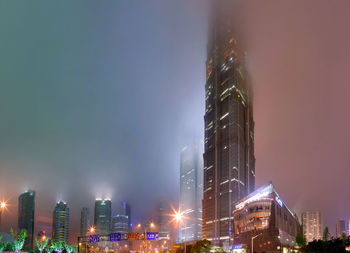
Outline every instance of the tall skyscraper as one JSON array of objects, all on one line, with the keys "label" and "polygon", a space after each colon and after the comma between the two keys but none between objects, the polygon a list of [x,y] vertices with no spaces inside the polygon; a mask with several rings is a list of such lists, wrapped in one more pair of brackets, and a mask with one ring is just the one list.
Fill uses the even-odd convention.
[{"label": "tall skyscraper", "polygon": [[336,236],[337,238],[341,238],[343,233],[347,234],[346,223],[345,225],[345,220],[338,220],[336,224]]},{"label": "tall skyscraper", "polygon": [[307,242],[310,242],[314,240],[322,240],[323,236],[323,224],[322,213],[319,211],[306,211],[302,213],[302,222],[303,232],[306,238]]},{"label": "tall skyscraper", "polygon": [[112,231],[115,233],[126,233],[129,231],[131,224],[131,209],[129,205],[124,201],[125,202],[122,202],[119,212],[114,216],[113,215],[112,224]]},{"label": "tall skyscraper", "polygon": [[212,13],[206,65],[207,72],[206,85],[206,110],[204,118],[205,124],[204,163],[203,212],[202,237],[211,241],[216,245],[229,245],[229,239],[233,232],[233,203],[241,199],[254,190],[255,186],[254,128],[251,91],[248,85],[248,80],[244,65],[245,57],[238,48],[232,26],[232,14],[225,10],[229,10],[230,6],[220,5],[228,1],[212,1],[214,6]]},{"label": "tall skyscraper", "polygon": [[25,247],[32,249],[33,247],[34,224],[35,204],[35,192],[33,191],[26,191],[19,196],[18,203],[18,226],[19,230],[25,229],[27,231],[28,235],[28,236],[25,243]]},{"label": "tall skyscraper", "polygon": [[153,219],[156,225],[156,229],[159,233],[159,240],[164,242],[165,241],[171,242],[168,246],[172,243],[174,243],[177,239],[176,230],[177,230],[176,226],[174,226],[173,216],[171,215],[173,211],[170,206],[169,201],[168,199],[162,198],[158,201],[158,202],[156,206],[156,210],[154,219]]},{"label": "tall skyscraper", "polygon": [[203,151],[202,144],[196,144],[198,145],[187,146],[183,148],[181,153],[180,176],[180,207],[184,214],[187,218],[185,223],[180,224],[179,233],[179,237],[180,241],[192,241],[201,239],[202,225],[202,208],[203,186]]},{"label": "tall skyscraper", "polygon": [[108,234],[110,233],[111,223],[111,200],[108,199],[100,200],[99,199],[95,201],[95,210],[94,221],[97,233],[102,234]]},{"label": "tall skyscraper", "polygon": [[80,235],[83,236],[87,236],[89,234],[90,220],[90,216],[89,209],[85,207],[83,208],[82,208],[81,212],[80,229]]},{"label": "tall skyscraper", "polygon": [[59,202],[58,202],[53,213],[53,226],[52,233],[53,231],[52,238],[56,241],[61,241],[68,242],[69,238],[69,209],[66,203],[65,203],[61,201]]}]

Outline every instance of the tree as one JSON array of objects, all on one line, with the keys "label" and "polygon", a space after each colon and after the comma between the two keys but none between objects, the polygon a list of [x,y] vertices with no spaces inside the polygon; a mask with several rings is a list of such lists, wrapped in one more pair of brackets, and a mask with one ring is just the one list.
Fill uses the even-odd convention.
[{"label": "tree", "polygon": [[329,229],[328,227],[325,227],[323,234],[323,241],[328,241],[330,236]]},{"label": "tree", "polygon": [[0,253],[6,248],[7,244],[2,242],[2,236],[0,236]]},{"label": "tree", "polygon": [[203,240],[198,241],[192,246],[191,251],[191,253],[198,253],[209,252],[212,246],[211,242],[205,239]]},{"label": "tree", "polygon": [[58,253],[62,253],[62,251],[63,251],[65,247],[65,243],[61,241],[55,242],[56,241],[51,241],[51,244],[55,252],[56,251]]},{"label": "tree", "polygon": [[72,245],[66,244],[65,243],[65,248],[67,252],[68,253],[77,253],[78,249],[77,245],[73,244]]},{"label": "tree", "polygon": [[39,239],[37,238],[35,239],[36,243],[37,246],[40,253],[42,253],[45,248],[47,247],[48,241],[50,239],[46,238],[42,237],[44,238]]},{"label": "tree", "polygon": [[52,239],[51,242],[49,240],[48,242],[45,249],[47,253],[52,253],[54,249],[52,243]]},{"label": "tree", "polygon": [[18,253],[21,251],[25,242],[25,240],[27,237],[27,231],[24,229],[17,233],[18,232],[14,232],[14,231],[11,227],[11,234],[14,238],[15,239],[14,242],[15,251]]},{"label": "tree", "polygon": [[304,234],[299,231],[298,230],[296,237],[296,246],[300,247],[304,247],[306,244],[306,238]]}]

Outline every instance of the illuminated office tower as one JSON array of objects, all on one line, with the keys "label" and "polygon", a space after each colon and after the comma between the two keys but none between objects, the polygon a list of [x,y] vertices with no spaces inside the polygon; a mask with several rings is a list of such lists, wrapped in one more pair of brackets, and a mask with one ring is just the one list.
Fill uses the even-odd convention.
[{"label": "illuminated office tower", "polygon": [[238,48],[232,26],[232,14],[228,11],[230,7],[220,3],[229,3],[229,1],[213,1],[213,6],[207,51],[205,97],[206,109],[204,119],[205,123],[204,164],[203,207],[202,237],[211,241],[215,245],[229,247],[229,240],[233,233],[233,221],[232,212],[234,203],[254,191],[255,185],[254,129],[251,91],[248,84],[248,78],[245,69],[245,56]]},{"label": "illuminated office tower", "polygon": [[59,202],[58,202],[53,213],[53,221],[52,238],[56,241],[68,242],[69,238],[69,209],[66,203],[61,201]]},{"label": "illuminated office tower", "polygon": [[95,203],[95,209],[94,222],[96,229],[97,233],[102,234],[108,234],[110,233],[111,223],[111,200],[107,199],[103,199],[105,200],[96,200]]},{"label": "illuminated office tower", "polygon": [[307,242],[310,242],[314,240],[322,240],[323,234],[323,224],[322,213],[319,211],[306,211],[302,213],[302,220],[303,232],[306,238]]},{"label": "illuminated office tower", "polygon": [[131,210],[129,205],[124,201],[122,204],[120,208],[120,210],[117,214],[113,216],[112,221],[112,232],[117,233],[128,233],[131,226]]},{"label": "illuminated office tower", "polygon": [[90,222],[90,218],[89,209],[84,207],[85,208],[82,208],[81,212],[80,229],[80,235],[83,236],[87,236],[89,233]]},{"label": "illuminated office tower", "polygon": [[35,192],[33,191],[26,191],[19,196],[18,202],[18,226],[19,230],[25,229],[27,231],[28,235],[28,236],[25,242],[25,247],[32,249],[33,247],[34,222],[35,202]]},{"label": "illuminated office tower", "polygon": [[183,148],[181,153],[180,176],[180,205],[181,211],[183,211],[186,218],[186,222],[181,223],[179,227],[179,236],[180,241],[193,241],[201,239],[202,219],[202,208],[203,186],[203,152],[202,143],[198,143],[197,145],[187,146]]}]

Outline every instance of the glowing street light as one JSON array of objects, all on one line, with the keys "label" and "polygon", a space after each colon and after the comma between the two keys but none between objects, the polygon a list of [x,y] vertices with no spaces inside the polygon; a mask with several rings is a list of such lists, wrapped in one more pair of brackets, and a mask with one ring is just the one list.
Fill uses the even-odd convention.
[{"label": "glowing street light", "polygon": [[186,211],[181,212],[180,210],[178,211],[174,211],[174,212],[173,216],[176,221],[180,224],[182,223],[184,227],[185,236],[184,245],[184,252],[186,253],[186,243],[187,239],[186,230],[186,226],[185,222],[186,216],[185,218],[184,214]]},{"label": "glowing street light", "polygon": [[152,228],[156,227],[155,226],[155,225],[152,221],[150,224],[151,229]]},{"label": "glowing street light", "polygon": [[0,207],[2,209],[3,209],[7,206],[6,202],[1,202]]},{"label": "glowing street light", "polygon": [[91,235],[92,234],[95,232],[95,229],[92,225],[92,228],[91,226],[89,230]]}]

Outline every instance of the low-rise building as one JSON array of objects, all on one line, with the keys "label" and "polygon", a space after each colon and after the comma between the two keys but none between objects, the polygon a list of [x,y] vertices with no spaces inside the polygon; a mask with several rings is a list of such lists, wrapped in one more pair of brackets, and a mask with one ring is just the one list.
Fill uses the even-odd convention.
[{"label": "low-rise building", "polygon": [[287,206],[276,191],[273,185],[270,183],[259,188],[241,200],[235,203],[233,212],[234,220],[234,232],[231,240],[233,241],[232,252],[245,252],[268,253],[274,253],[287,252],[295,247],[297,231],[301,232],[301,227],[299,223],[297,215]]}]

